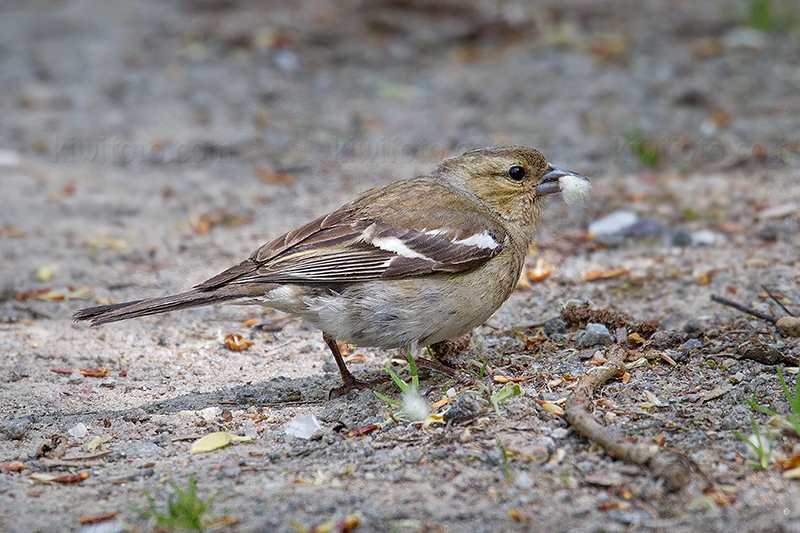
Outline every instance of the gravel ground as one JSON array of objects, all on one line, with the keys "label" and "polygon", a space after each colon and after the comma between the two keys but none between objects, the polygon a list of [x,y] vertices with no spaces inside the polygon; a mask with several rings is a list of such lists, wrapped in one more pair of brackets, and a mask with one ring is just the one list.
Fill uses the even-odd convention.
[{"label": "gravel ground", "polygon": [[[800,490],[788,472],[799,463],[800,439],[773,417],[756,413],[760,429],[775,436],[769,468],[757,469],[746,445],[732,433],[752,434],[748,397],[780,413],[791,413],[775,365],[794,383],[800,351],[798,338],[779,335],[773,325],[710,301],[714,293],[779,316],[788,314],[769,295],[797,314],[800,309],[800,18],[791,2],[611,2],[299,1],[290,6],[242,0],[6,2],[0,2],[0,403],[0,529],[4,531],[149,531],[156,527],[136,513],[151,495],[163,510],[173,482],[184,489],[193,473],[202,499],[219,492],[209,515],[224,516],[217,528],[234,531],[300,531],[351,517],[358,531],[800,531]],[[489,376],[530,376],[517,395],[492,408],[488,398],[502,387],[492,380],[465,387],[439,374],[422,371],[420,389],[431,404],[455,393],[446,425],[390,424],[366,436],[348,437],[350,430],[385,422],[395,408],[366,390],[328,401],[325,394],[340,378],[319,333],[274,311],[232,306],[193,310],[94,328],[72,324],[71,313],[90,304],[175,293],[220,272],[261,244],[347,201],[366,188],[432,170],[440,159],[473,147],[505,144],[537,146],[552,162],[592,177],[593,195],[581,210],[550,200],[521,286],[476,334],[456,365]],[[597,391],[594,416],[623,435],[684,453],[696,470],[683,490],[671,493],[649,471],[613,460],[550,411],[609,350],[586,339],[585,324],[559,323],[565,304],[578,302],[627,313],[634,322],[659,321],[661,327],[623,378]],[[402,353],[350,348],[351,367],[358,376],[380,376],[388,364],[407,378]],[[218,430],[256,438],[205,454],[189,455],[192,439]],[[310,440],[286,435],[284,423],[312,413],[322,426]],[[36,482],[30,475],[82,475],[88,477],[74,484]],[[233,352],[220,339],[238,333],[253,345]],[[617,222],[601,232],[597,222],[615,213]],[[84,376],[79,369],[108,369],[101,377]],[[378,391],[399,398],[394,384]],[[749,9],[771,5],[757,18]],[[104,444],[86,450],[96,435]]]}]

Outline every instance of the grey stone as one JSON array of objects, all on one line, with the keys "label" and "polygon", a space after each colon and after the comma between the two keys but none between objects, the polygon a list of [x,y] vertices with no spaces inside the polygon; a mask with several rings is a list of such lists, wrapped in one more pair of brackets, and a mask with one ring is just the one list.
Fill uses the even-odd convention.
[{"label": "grey stone", "polygon": [[578,333],[575,340],[579,347],[587,347],[585,348],[601,345],[609,345],[613,343],[613,338],[606,326],[596,323],[588,323],[586,328]]}]

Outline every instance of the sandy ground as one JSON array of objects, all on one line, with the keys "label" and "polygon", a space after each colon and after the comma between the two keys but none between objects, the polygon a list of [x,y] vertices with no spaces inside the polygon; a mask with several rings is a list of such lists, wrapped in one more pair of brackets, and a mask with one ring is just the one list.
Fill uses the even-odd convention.
[{"label": "sandy ground", "polygon": [[[775,292],[795,315],[800,297],[800,34],[791,17],[774,7],[765,32],[752,29],[747,2],[568,2],[516,3],[301,1],[289,6],[249,1],[22,2],[0,1],[0,428],[0,463],[23,462],[21,473],[0,467],[0,529],[4,531],[149,531],[155,527],[131,509],[147,505],[147,493],[165,510],[170,480],[185,488],[193,472],[202,498],[220,491],[210,514],[228,517],[223,531],[290,531],[356,515],[360,531],[800,531],[800,494],[796,481],[783,476],[800,452],[800,440],[757,414],[758,424],[776,434],[771,466],[761,471],[733,430],[752,433],[746,397],[788,414],[774,364],[779,361],[794,382],[799,339],[777,335],[773,326],[709,301],[714,293],[785,316],[764,291]],[[548,203],[528,269],[553,268],[548,278],[523,285],[475,335],[461,366],[503,376],[535,376],[521,384],[522,395],[490,407],[491,386],[461,386],[438,374],[422,373],[421,389],[431,404],[454,392],[474,408],[459,422],[428,427],[392,425],[363,437],[348,438],[348,430],[384,422],[394,407],[366,391],[327,401],[339,377],[319,333],[272,310],[233,306],[188,311],[94,328],[72,324],[71,313],[87,305],[179,292],[221,271],[277,235],[344,203],[366,188],[432,170],[440,159],[469,148],[505,144],[537,146],[551,161],[592,177],[593,195],[583,209],[569,209],[557,198]],[[635,321],[660,320],[662,341],[646,360],[600,391],[594,404],[596,418],[630,437],[685,453],[697,468],[688,486],[674,494],[644,469],[614,461],[533,400],[559,402],[607,348],[579,346],[580,326],[542,330],[572,300],[629,313]],[[622,208],[640,217],[628,236],[600,242],[585,238],[589,224]],[[354,348],[349,365],[358,376],[379,376],[388,363],[407,376],[398,353]],[[220,429],[256,439],[207,454],[189,455],[192,439]],[[287,436],[282,425],[300,414],[315,414],[323,429],[310,441]],[[87,479],[75,484],[39,483],[28,476],[85,474]],[[254,344],[243,352],[230,351],[220,339],[238,333]],[[774,358],[766,366],[741,356],[751,347]],[[586,281],[595,271],[625,270],[610,280]],[[79,521],[106,513],[119,513],[92,526]],[[103,377],[85,377],[77,369],[108,369]],[[86,447],[96,435],[105,442],[91,453]],[[393,384],[378,390],[398,398]]]}]

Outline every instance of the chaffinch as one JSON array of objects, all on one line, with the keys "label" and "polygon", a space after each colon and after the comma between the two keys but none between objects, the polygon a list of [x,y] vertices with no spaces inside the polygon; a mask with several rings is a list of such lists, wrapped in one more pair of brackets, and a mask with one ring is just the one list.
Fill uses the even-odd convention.
[{"label": "chaffinch", "polygon": [[334,395],[371,385],[356,380],[344,364],[336,339],[358,346],[413,349],[460,337],[488,319],[512,293],[519,278],[545,195],[561,192],[574,198],[589,192],[586,178],[549,164],[537,150],[523,147],[477,149],[442,161],[433,174],[400,181],[364,193],[361,197],[260,247],[250,257],[182,294],[89,308],[77,312],[73,318],[97,325],[146,315],[223,302],[256,303],[297,316],[321,330],[342,375],[344,386],[331,391]]}]

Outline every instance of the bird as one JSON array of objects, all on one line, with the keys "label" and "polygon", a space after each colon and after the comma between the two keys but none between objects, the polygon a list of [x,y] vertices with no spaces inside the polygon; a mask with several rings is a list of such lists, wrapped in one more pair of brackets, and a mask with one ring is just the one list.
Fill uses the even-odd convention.
[{"label": "bird", "polygon": [[567,201],[587,195],[590,183],[587,178],[551,164],[537,149],[519,146],[476,149],[442,161],[433,172],[370,190],[336,210],[280,236],[255,250],[247,259],[180,294],[81,309],[73,315],[76,321],[88,321],[94,326],[137,317],[226,302],[259,304],[298,317],[321,331],[339,369],[343,385],[330,390],[329,397],[336,397],[353,389],[370,388],[376,383],[357,380],[345,365],[337,340],[361,347],[415,349],[457,339],[485,321],[509,298],[519,279],[545,197],[562,191]]}]

